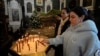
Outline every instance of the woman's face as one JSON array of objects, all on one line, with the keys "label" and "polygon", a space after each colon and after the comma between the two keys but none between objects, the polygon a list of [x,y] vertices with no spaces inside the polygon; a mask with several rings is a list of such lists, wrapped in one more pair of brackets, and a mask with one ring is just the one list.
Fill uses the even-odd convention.
[{"label": "woman's face", "polygon": [[75,13],[74,12],[70,12],[70,20],[71,26],[74,26],[78,24],[83,21],[83,17],[82,16],[80,17]]},{"label": "woman's face", "polygon": [[61,11],[61,15],[62,19],[65,19],[68,15],[68,14],[65,9],[62,9]]}]

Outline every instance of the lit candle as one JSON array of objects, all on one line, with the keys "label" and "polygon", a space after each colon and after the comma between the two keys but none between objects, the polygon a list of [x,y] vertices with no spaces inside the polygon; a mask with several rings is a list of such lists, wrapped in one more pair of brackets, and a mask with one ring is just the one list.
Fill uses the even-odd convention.
[{"label": "lit candle", "polygon": [[17,48],[17,53],[19,51],[18,49],[19,45],[18,47],[18,42],[16,42]]},{"label": "lit candle", "polygon": [[23,38],[21,40],[22,48],[23,50],[24,44],[24,39]]},{"label": "lit candle", "polygon": [[44,46],[46,46],[46,45],[38,40],[37,41]]},{"label": "lit candle", "polygon": [[30,52],[30,46],[28,42],[27,45]]},{"label": "lit candle", "polygon": [[35,48],[36,53],[37,51],[37,41],[35,41],[35,46],[36,44]]},{"label": "lit candle", "polygon": [[19,38],[18,43],[18,48],[19,50],[17,51],[21,52],[20,40]]}]

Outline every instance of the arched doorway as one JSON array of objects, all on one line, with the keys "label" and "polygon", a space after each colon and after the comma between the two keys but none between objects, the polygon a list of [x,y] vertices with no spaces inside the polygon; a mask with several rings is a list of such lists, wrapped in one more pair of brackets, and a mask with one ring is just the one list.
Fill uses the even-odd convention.
[{"label": "arched doorway", "polygon": [[32,13],[32,5],[29,1],[27,4],[27,13]]},{"label": "arched doorway", "polygon": [[47,12],[51,10],[50,5],[48,5],[47,8]]}]

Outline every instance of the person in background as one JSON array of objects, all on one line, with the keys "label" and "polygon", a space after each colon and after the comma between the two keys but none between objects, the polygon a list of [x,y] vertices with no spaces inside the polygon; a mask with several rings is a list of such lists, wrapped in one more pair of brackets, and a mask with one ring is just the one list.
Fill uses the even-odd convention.
[{"label": "person in background", "polygon": [[[57,29],[56,33],[57,32],[55,35],[59,35],[63,33],[69,26],[70,24],[69,19],[69,15],[70,9],[68,8],[64,8],[61,10],[61,14],[60,21],[58,24],[55,24],[59,26],[56,27]],[[60,16],[60,15],[59,14],[59,16]]]},{"label": "person in background", "polygon": [[94,21],[93,21],[91,17],[88,17],[88,13],[86,9],[82,7],[78,6],[80,7],[77,7],[73,8],[70,12],[70,27],[68,27],[68,29],[64,30],[66,31],[61,34],[62,35],[57,35],[56,38],[45,39],[41,42],[46,43],[52,45],[64,44],[63,45],[63,51],[64,55],[62,56],[100,56],[100,42],[97,35],[98,33],[98,31]]},{"label": "person in background", "polygon": [[58,14],[56,17],[56,21],[55,32],[54,36],[56,36],[58,31],[58,29],[61,19],[62,19],[61,14]]},{"label": "person in background", "polygon": [[[57,35],[61,35],[69,26],[70,24],[69,19],[69,15],[70,9],[68,8],[64,8],[61,10],[61,14],[59,15],[58,16],[58,22],[56,24],[55,37]],[[61,44],[55,47],[55,56],[63,56],[63,45]]]},{"label": "person in background", "polygon": [[[54,36],[59,35],[60,35],[68,28],[70,24],[69,19],[69,15],[70,9],[68,8],[64,8],[61,10],[61,14],[59,14],[56,16],[56,20],[58,21],[56,21],[55,34]],[[63,56],[63,45],[61,44],[55,47],[54,45],[50,45],[46,52],[48,53],[51,48],[53,48],[55,52],[54,51],[54,56]]]}]

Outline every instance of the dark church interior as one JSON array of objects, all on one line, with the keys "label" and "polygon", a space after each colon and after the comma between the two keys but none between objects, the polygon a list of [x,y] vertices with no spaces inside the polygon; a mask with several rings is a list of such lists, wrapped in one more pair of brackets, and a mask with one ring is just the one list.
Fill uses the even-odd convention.
[{"label": "dark church interior", "polygon": [[[22,17],[23,21],[22,19],[21,22],[19,29],[17,29],[17,30],[13,32],[13,28],[8,26],[9,24],[9,15],[6,15],[5,12],[5,7],[4,0],[0,0],[0,55],[7,56],[21,56],[19,54],[14,51],[10,49],[13,44],[13,42],[17,41],[23,34],[25,34],[26,29],[28,28],[27,23],[29,23],[29,21],[30,20],[26,19],[30,17],[25,16],[25,9],[23,3],[24,0],[19,0],[17,1],[21,4],[22,2],[21,10],[22,8],[22,13],[23,19]],[[92,12],[90,9],[89,12],[92,16],[94,19],[98,29],[98,36],[100,40],[100,21],[99,23],[100,19],[100,0],[94,0],[96,1],[92,3],[94,3],[94,6]],[[54,2],[53,6],[54,9],[59,10],[58,7],[59,6],[55,3]],[[44,10],[41,5],[41,7],[37,6],[40,8],[42,8],[42,11],[44,11]],[[72,6],[70,5],[75,3],[71,3],[72,4],[67,5],[69,4],[66,5],[69,6],[71,8],[70,6]],[[38,8],[36,9],[39,11],[40,11]],[[54,0],[56,1],[52,1],[55,2],[58,0]],[[67,1],[71,1],[73,0],[69,0]],[[35,26],[33,27],[37,27],[39,26]],[[78,5],[77,3],[76,7]],[[49,9],[50,8],[46,9],[49,10]],[[66,2],[69,3],[71,2]],[[78,1],[80,0],[76,0]],[[31,12],[30,10],[29,12]],[[45,20],[44,22],[46,22]]]}]

